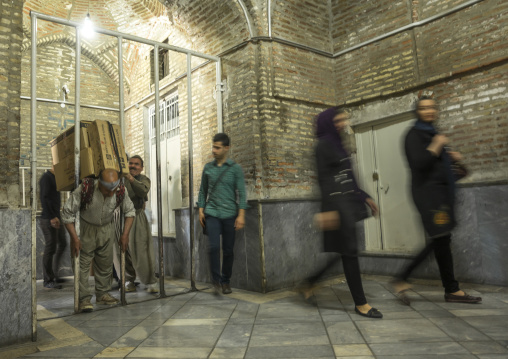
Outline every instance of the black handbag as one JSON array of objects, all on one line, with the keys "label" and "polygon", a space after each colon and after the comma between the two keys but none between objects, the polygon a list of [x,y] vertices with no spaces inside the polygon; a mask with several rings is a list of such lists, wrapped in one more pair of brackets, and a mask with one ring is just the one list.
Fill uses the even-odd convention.
[{"label": "black handbag", "polygon": [[462,163],[458,162],[453,162],[451,166],[454,178],[454,181],[458,181],[467,176],[468,175],[468,171],[467,169]]}]

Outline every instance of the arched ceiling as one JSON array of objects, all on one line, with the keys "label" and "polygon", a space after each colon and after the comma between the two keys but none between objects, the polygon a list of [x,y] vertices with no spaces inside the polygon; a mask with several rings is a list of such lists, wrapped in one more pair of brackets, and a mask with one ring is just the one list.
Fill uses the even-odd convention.
[{"label": "arched ceiling", "polygon": [[[25,35],[22,51],[26,51],[30,48],[31,10],[53,16],[81,23],[88,13],[95,26],[158,41],[163,41],[170,36],[178,41],[175,45],[215,55],[222,49],[218,48],[209,49],[208,45],[216,34],[227,32],[231,34],[231,44],[222,44],[225,48],[250,38],[255,31],[247,8],[251,0],[80,0],[24,0],[23,25]],[[108,74],[115,81],[118,77],[115,69],[116,65],[117,39],[100,34],[93,39],[83,39],[83,56],[87,57]],[[57,43],[65,44],[71,47],[75,46],[75,28],[39,20],[37,38],[38,46],[46,46]],[[124,72],[127,87],[129,82],[129,66],[136,63],[135,59],[146,51],[146,45],[132,42],[124,42]],[[224,17],[233,20],[225,21],[215,18],[209,18],[205,15],[214,8],[219,8]],[[194,17],[201,13],[202,21],[196,22]]]}]

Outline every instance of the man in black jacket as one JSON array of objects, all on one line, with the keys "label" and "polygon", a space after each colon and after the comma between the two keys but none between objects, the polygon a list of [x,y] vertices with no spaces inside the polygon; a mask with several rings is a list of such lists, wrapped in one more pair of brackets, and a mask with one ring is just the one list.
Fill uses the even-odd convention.
[{"label": "man in black jacket", "polygon": [[54,268],[58,271],[61,257],[66,247],[65,231],[60,221],[60,212],[61,200],[60,193],[56,188],[56,182],[54,172],[54,167],[44,173],[40,180],[40,199],[42,207],[42,213],[40,221],[40,225],[44,235],[45,243],[45,248],[43,257],[44,287],[52,289],[61,289],[62,285],[56,284],[60,281],[55,274]]}]

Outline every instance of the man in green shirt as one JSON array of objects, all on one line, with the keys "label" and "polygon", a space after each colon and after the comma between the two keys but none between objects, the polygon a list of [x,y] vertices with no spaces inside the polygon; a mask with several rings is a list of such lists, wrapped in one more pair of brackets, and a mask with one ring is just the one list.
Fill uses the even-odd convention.
[{"label": "man in green shirt", "polygon": [[[243,228],[245,224],[245,209],[247,209],[244,175],[241,167],[228,157],[230,146],[230,139],[225,133],[219,133],[214,136],[213,140],[212,153],[215,159],[204,166],[198,200],[200,225],[205,228],[209,239],[209,250],[212,279],[217,295],[222,288],[223,295],[231,293],[230,280],[232,273],[234,254],[235,231]],[[222,269],[220,263],[220,237],[222,233]]]}]

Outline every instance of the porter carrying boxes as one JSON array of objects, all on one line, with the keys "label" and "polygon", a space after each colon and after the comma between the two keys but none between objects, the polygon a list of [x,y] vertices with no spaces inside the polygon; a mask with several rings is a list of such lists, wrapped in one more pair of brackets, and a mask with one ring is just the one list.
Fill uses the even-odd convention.
[{"label": "porter carrying boxes", "polygon": [[[101,120],[97,120],[92,122],[86,121],[81,121],[80,142],[80,179],[87,177],[97,177],[102,169],[111,168],[124,173],[127,173],[127,160],[119,125],[112,125],[107,121]],[[55,166],[55,173],[57,188],[58,191],[67,191],[75,189],[74,166],[74,126],[63,133],[51,142],[52,148],[53,163]]]}]

